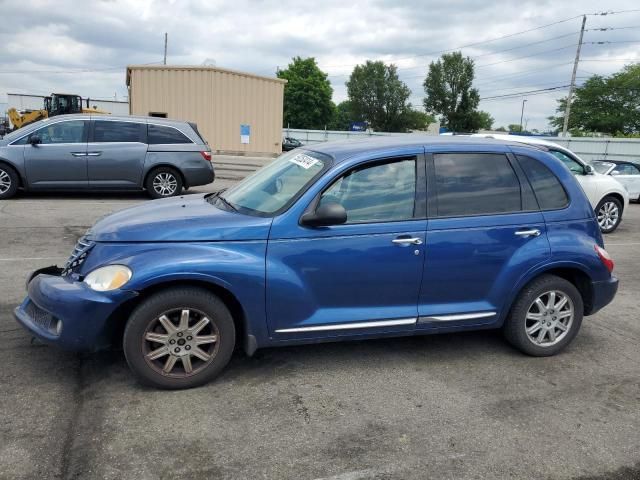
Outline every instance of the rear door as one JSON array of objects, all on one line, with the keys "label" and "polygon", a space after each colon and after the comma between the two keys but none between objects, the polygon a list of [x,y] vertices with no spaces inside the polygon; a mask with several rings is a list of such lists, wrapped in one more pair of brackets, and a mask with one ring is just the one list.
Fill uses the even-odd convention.
[{"label": "rear door", "polygon": [[41,143],[34,145],[30,144],[27,137],[15,143],[24,144],[24,156],[27,181],[31,189],[66,189],[87,188],[87,135],[89,128],[89,120],[68,120],[50,123],[33,132],[29,136],[37,135]]},{"label": "rear door", "polygon": [[514,157],[505,151],[449,151],[433,151],[427,156],[428,200],[429,220],[426,239],[424,272],[418,307],[419,318],[418,329],[445,328],[494,323],[498,321],[506,299],[517,282],[529,269],[548,258],[550,254],[544,219],[538,208],[530,186]]},{"label": "rear door", "polygon": [[142,172],[147,150],[146,137],[146,122],[102,119],[94,118],[92,122],[92,127],[87,150],[88,183],[91,188],[137,188],[142,186]]},{"label": "rear door", "polygon": [[630,198],[637,200],[640,196],[640,170],[637,166],[630,164],[619,164],[612,170],[611,175],[627,189]]}]

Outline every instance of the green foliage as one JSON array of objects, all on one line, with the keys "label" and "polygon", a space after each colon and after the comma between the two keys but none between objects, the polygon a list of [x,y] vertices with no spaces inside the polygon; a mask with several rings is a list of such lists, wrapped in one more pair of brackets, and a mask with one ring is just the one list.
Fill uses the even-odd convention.
[{"label": "green foliage", "polygon": [[[626,65],[622,70],[608,77],[597,75],[592,76],[581,86],[575,89],[571,109],[569,121],[569,129],[573,134],[582,135],[596,132],[611,135],[631,135],[640,133],[640,64]],[[564,114],[567,100],[566,97],[558,100],[557,112],[559,116],[549,117],[551,125],[559,129],[563,128]]]},{"label": "green foliage", "polygon": [[314,58],[302,58],[297,56],[293,58],[287,68],[277,72],[277,77],[288,80],[284,90],[284,125],[292,128],[313,129],[324,129],[333,118],[335,107],[331,99],[333,92],[331,85],[327,78],[327,74],[320,70]]},{"label": "green foliage", "polygon": [[408,101],[411,91],[399,78],[396,65],[386,65],[380,61],[368,61],[363,65],[357,65],[346,83],[351,110],[354,116],[366,120],[375,131],[401,132],[407,129],[408,120],[407,115],[410,108]]},{"label": "green foliage", "polygon": [[521,132],[522,130],[522,126],[519,124],[509,124],[507,128],[508,128],[508,131],[513,132]]},{"label": "green foliage", "polygon": [[350,124],[353,122],[358,122],[362,120],[353,113],[350,101],[346,100],[337,105],[334,110],[332,119],[328,126],[329,130],[339,130],[344,131],[349,130]]},{"label": "green foliage", "polygon": [[436,122],[436,118],[432,115],[426,113],[412,108],[410,106],[406,113],[406,129],[411,130],[426,131],[429,125]]},{"label": "green foliage", "polygon": [[477,111],[480,99],[478,90],[472,87],[474,76],[474,62],[468,57],[464,58],[460,52],[454,52],[449,54],[445,54],[436,62],[430,62],[428,73],[423,84],[426,96],[424,100],[425,111],[441,116],[441,124],[450,130],[456,132],[474,132],[486,125],[488,118]]},{"label": "green foliage", "polygon": [[501,126],[497,128],[496,131],[505,132],[507,132],[507,129],[503,126]]},{"label": "green foliage", "polygon": [[491,130],[493,126],[494,120],[492,116],[488,112],[482,111],[476,111],[472,113],[473,117],[473,124],[477,126],[477,129],[487,130]]}]

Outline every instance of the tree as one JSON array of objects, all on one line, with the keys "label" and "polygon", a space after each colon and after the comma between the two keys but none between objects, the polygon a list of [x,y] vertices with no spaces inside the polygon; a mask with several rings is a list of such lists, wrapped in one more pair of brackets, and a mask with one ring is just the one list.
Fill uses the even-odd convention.
[{"label": "tree", "polygon": [[332,119],[329,125],[329,130],[349,130],[351,123],[360,121],[362,120],[353,113],[350,101],[346,100],[337,105],[334,110]]},{"label": "tree", "polygon": [[441,124],[450,130],[456,132],[472,132],[478,130],[487,118],[477,114],[477,109],[480,99],[478,90],[472,87],[474,76],[474,62],[468,57],[464,58],[460,52],[454,52],[450,54],[445,54],[436,62],[430,62],[427,76],[423,84],[426,96],[424,100],[425,111],[441,116]]},{"label": "tree", "polygon": [[405,115],[406,120],[405,125],[407,130],[418,130],[423,131],[428,129],[429,125],[436,122],[436,120],[434,116],[421,111],[415,109],[410,106]]},{"label": "tree", "polygon": [[492,116],[488,112],[482,111],[476,111],[472,113],[473,117],[472,122],[477,128],[475,129],[491,130],[493,126],[494,120]]},{"label": "tree", "polygon": [[368,61],[363,65],[357,65],[346,83],[351,108],[354,115],[367,121],[374,130],[393,132],[401,132],[406,130],[407,120],[407,113],[410,108],[408,101],[411,92],[407,85],[399,79],[396,65],[386,65],[380,61]]},{"label": "tree", "polygon": [[[601,133],[613,135],[631,135],[640,132],[640,64],[626,65],[622,70],[608,77],[593,75],[582,86],[575,88],[569,120],[569,130],[578,134]],[[561,115],[549,118],[551,125],[562,130],[567,97],[558,100],[557,112]]]},{"label": "tree", "polygon": [[505,132],[507,132],[507,129],[503,126],[501,126],[497,128],[496,131]]},{"label": "tree", "polygon": [[295,57],[286,69],[277,72],[277,77],[288,80],[284,90],[284,125],[294,128],[311,129],[324,129],[333,117],[334,105],[331,99],[333,92],[331,85],[327,78],[327,74],[320,70],[314,58],[307,58]]},{"label": "tree", "polygon": [[522,130],[522,126],[519,124],[509,124],[507,128],[508,128],[508,131],[513,132],[521,132]]}]

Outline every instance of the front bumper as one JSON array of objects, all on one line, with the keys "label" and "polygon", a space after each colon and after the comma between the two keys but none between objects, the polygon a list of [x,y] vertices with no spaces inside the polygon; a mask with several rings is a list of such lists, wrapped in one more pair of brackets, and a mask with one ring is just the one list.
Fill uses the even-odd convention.
[{"label": "front bumper", "polygon": [[610,303],[614,298],[617,292],[619,282],[617,278],[611,275],[611,278],[605,281],[597,282],[592,282],[592,298],[591,305],[587,306],[586,315],[592,315]]},{"label": "front bumper", "polygon": [[76,281],[68,277],[61,277],[58,269],[47,268],[33,273],[27,285],[28,294],[23,303],[14,310],[14,316],[19,323],[32,334],[47,343],[56,345],[69,350],[98,350],[109,345],[110,326],[107,322],[119,306],[136,296],[136,292],[118,290],[111,292],[95,292],[82,282]]}]

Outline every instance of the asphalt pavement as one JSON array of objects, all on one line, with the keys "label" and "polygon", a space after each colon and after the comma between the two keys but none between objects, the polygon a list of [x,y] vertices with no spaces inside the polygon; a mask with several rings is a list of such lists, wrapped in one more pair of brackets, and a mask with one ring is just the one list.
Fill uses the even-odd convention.
[{"label": "asphalt pavement", "polygon": [[[576,340],[563,354],[548,358],[528,358],[506,344],[498,332],[490,331],[259,350],[252,359],[237,353],[222,376],[207,386],[187,391],[167,392],[142,387],[133,380],[120,349],[92,355],[69,353],[31,342],[30,336],[12,320],[12,309],[24,298],[24,282],[30,270],[65,261],[76,240],[98,217],[147,200],[145,194],[23,194],[15,199],[0,202],[0,395],[0,478],[5,479],[308,479],[522,479],[625,480],[640,479],[640,204],[631,204],[618,231],[606,237],[606,247],[614,258],[621,285],[614,303],[585,321]],[[189,190],[193,193],[223,189],[264,163],[265,159],[217,157],[218,180],[211,186]]]}]

